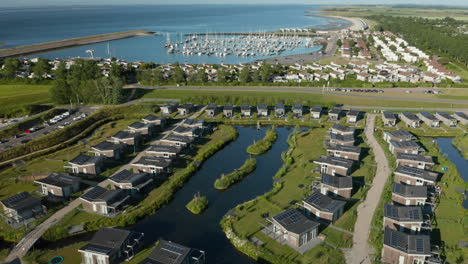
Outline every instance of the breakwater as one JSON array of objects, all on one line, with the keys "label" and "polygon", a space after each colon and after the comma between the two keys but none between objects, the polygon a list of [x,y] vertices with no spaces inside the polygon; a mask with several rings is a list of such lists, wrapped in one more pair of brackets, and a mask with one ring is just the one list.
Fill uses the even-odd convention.
[{"label": "breakwater", "polygon": [[155,35],[155,32],[144,30],[133,30],[129,31],[117,32],[112,33],[81,37],[50,42],[35,44],[4,49],[0,49],[0,58],[15,57],[59,49],[102,42],[120,39],[142,36],[150,36]]}]

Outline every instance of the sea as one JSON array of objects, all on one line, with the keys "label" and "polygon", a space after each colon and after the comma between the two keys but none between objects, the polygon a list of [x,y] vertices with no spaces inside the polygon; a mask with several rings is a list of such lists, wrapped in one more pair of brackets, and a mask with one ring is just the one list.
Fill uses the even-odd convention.
[{"label": "sea", "polygon": [[[134,5],[130,6],[49,7],[33,8],[1,8],[0,13],[0,24],[2,28],[0,32],[0,43],[7,44],[0,48],[6,48],[71,38],[129,30],[142,29],[157,32],[156,36],[130,38],[57,50],[33,55],[29,57],[41,57],[51,59],[59,58],[64,59],[74,57],[88,57],[92,55],[86,50],[94,50],[93,56],[104,58],[114,57],[130,61],[138,61],[165,63],[224,63],[229,64],[244,63],[267,58],[269,56],[256,56],[242,57],[233,55],[222,57],[204,55],[187,56],[180,53],[168,54],[165,45],[169,38],[172,42],[183,40],[185,34],[197,33],[246,32],[263,32],[274,31],[284,28],[312,28],[324,30],[331,28],[344,27],[349,23],[344,20],[309,15],[306,11],[318,11],[321,6],[313,5]],[[291,55],[314,52],[320,50],[321,46],[313,46],[308,48],[303,47],[281,53],[281,55]]]}]

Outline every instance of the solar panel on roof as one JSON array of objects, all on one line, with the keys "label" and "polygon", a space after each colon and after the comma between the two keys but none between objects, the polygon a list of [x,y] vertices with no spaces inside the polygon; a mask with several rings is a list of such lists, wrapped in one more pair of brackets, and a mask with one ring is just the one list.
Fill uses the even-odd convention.
[{"label": "solar panel on roof", "polygon": [[419,252],[424,252],[424,239],[420,238],[416,238],[416,251]]},{"label": "solar panel on roof", "polygon": [[178,247],[174,245],[166,243],[167,244],[162,245],[162,247],[161,248],[168,251],[179,254],[181,254],[186,250],[180,247]]}]

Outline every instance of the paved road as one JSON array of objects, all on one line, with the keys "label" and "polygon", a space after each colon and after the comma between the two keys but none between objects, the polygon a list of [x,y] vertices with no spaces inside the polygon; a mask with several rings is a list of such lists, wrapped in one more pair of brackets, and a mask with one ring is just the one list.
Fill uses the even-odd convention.
[{"label": "paved road", "polygon": [[368,192],[365,200],[358,206],[357,213],[358,216],[355,225],[353,239],[353,246],[351,250],[345,254],[346,258],[347,264],[371,264],[370,257],[371,249],[368,243],[372,218],[377,207],[385,184],[391,172],[389,168],[388,161],[383,150],[374,136],[375,118],[379,115],[373,114],[368,114],[367,117],[365,131],[367,142],[375,156],[376,166],[377,164],[376,174],[371,187]]},{"label": "paved road", "polygon": [[[60,219],[80,205],[81,203],[79,197],[60,210],[55,213],[31,231],[14,247],[5,260],[7,262],[13,261],[15,259],[24,257],[37,240],[45,233],[48,228],[60,221]],[[123,170],[130,168],[130,164],[136,161],[144,155],[144,151],[142,151],[128,164],[121,167],[118,171],[113,174],[114,175]],[[170,129],[163,132],[162,138],[167,137],[174,129],[182,124],[184,120],[182,120],[176,124]],[[191,116],[190,118],[196,118],[203,113],[206,107],[205,106]],[[97,184],[102,187],[107,187],[107,179]]]},{"label": "paved road", "polygon": [[388,96],[368,95],[368,93],[349,93],[329,91],[324,91],[320,88],[308,87],[301,88],[279,87],[266,87],[250,86],[222,87],[218,86],[216,87],[212,87],[204,86],[206,87],[186,86],[182,87],[172,86],[165,86],[161,87],[157,86],[147,86],[131,85],[131,86],[124,87],[128,89],[135,88],[153,89],[170,90],[196,90],[219,91],[249,91],[272,92],[303,92],[321,94],[326,94],[359,98],[377,99],[388,100],[401,100],[411,102],[411,101],[420,102],[448,103],[451,104],[468,104],[468,100],[439,99],[433,98],[412,98],[408,97]]}]

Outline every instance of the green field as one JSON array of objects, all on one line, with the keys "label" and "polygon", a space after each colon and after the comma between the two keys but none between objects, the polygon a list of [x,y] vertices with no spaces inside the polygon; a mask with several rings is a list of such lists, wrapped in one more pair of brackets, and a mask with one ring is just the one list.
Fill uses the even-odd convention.
[{"label": "green field", "polygon": [[49,91],[50,85],[0,85],[0,116],[7,116],[11,115],[13,116],[25,114],[30,114],[35,113],[27,111],[26,107],[30,105],[37,105],[50,104]]}]

